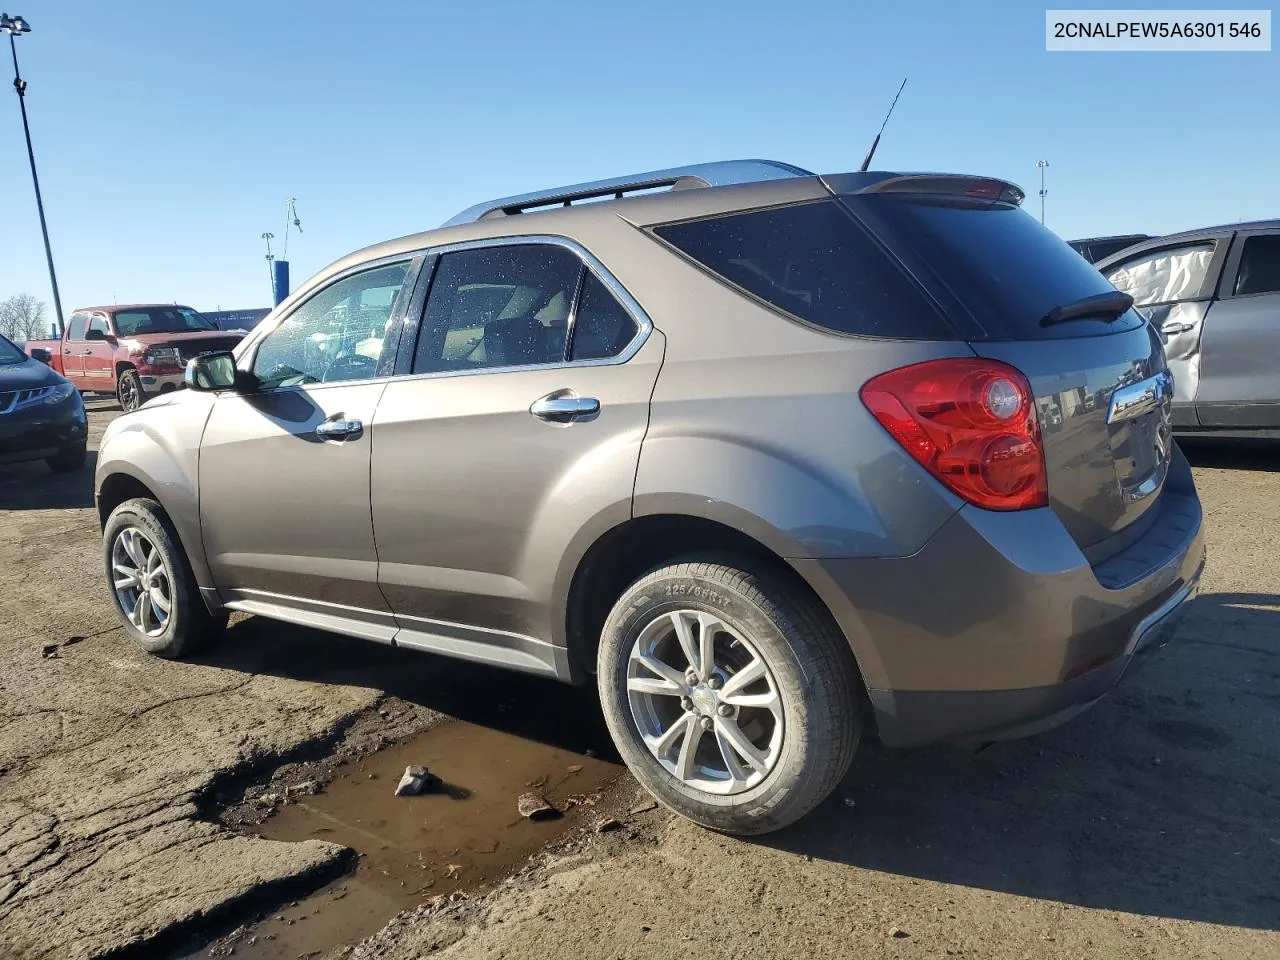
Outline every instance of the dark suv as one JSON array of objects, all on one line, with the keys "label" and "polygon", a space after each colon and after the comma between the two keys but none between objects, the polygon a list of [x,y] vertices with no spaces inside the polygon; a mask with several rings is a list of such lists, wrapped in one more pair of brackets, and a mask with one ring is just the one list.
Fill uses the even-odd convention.
[{"label": "dark suv", "polygon": [[187,386],[108,427],[96,472],[106,574],[126,628],[148,651],[178,657],[216,634],[232,609],[564,680],[595,680],[616,746],[641,782],[672,808],[715,829],[761,834],[802,817],[844,777],[868,721],[887,745],[1020,735],[1063,721],[1109,690],[1138,651],[1160,645],[1202,571],[1201,511],[1188,466],[1169,437],[1170,379],[1159,337],[1104,278],[1021,209],[1022,191],[990,177],[864,173],[820,177],[779,162],[744,161],[682,168],[492,201],[463,212],[442,229],[369,247],[323,270],[266,318],[235,350],[192,360]]}]

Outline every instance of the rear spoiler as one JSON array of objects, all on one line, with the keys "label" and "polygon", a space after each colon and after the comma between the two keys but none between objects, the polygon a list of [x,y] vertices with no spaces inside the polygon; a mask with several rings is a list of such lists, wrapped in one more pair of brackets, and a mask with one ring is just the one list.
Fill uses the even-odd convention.
[{"label": "rear spoiler", "polygon": [[824,178],[829,188],[838,194],[905,194],[968,197],[1020,205],[1025,197],[1024,191],[1014,184],[997,178],[947,174],[922,174],[843,175]]}]

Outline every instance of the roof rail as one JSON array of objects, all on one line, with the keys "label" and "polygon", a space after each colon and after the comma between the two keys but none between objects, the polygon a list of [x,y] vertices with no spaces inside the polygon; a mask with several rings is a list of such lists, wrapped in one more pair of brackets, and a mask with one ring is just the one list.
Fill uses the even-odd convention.
[{"label": "roof rail", "polygon": [[474,222],[494,214],[512,215],[550,206],[568,206],[577,201],[607,198],[619,199],[629,193],[663,188],[714,187],[796,177],[809,177],[815,174],[795,166],[777,161],[749,159],[697,164],[554,188],[521,195],[492,200],[469,207],[445,223],[445,227]]}]

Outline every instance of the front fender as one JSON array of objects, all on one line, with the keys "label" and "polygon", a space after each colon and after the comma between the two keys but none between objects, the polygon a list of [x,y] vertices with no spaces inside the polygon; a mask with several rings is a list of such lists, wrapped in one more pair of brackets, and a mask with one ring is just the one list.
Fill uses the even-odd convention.
[{"label": "front fender", "polygon": [[205,395],[184,393],[182,401],[162,403],[120,418],[110,424],[100,445],[95,473],[95,500],[100,504],[104,490],[109,491],[115,477],[126,477],[147,488],[169,516],[183,546],[200,588],[211,588],[213,583],[206,560],[200,526],[199,503],[199,444],[211,407],[211,398]]}]

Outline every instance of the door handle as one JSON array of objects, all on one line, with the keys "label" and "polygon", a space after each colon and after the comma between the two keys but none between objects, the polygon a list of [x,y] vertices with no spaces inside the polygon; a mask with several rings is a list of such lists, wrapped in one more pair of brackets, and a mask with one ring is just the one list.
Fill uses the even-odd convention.
[{"label": "door handle", "polygon": [[363,422],[357,419],[346,419],[343,414],[337,414],[317,425],[314,432],[321,440],[333,440],[343,442],[358,439],[363,436]]},{"label": "door handle", "polygon": [[562,423],[585,422],[596,418],[600,411],[600,401],[592,397],[580,397],[571,391],[565,390],[552,393],[538,399],[531,404],[529,411],[534,417],[547,422]]},{"label": "door handle", "polygon": [[1174,321],[1167,321],[1160,327],[1160,332],[1167,336],[1179,334],[1193,329],[1194,324],[1187,322],[1172,320]]}]

